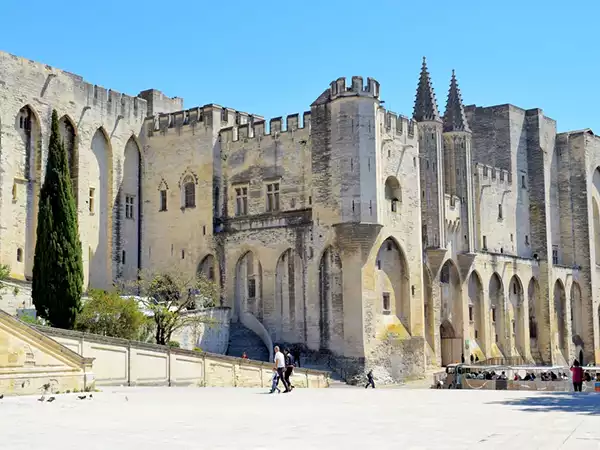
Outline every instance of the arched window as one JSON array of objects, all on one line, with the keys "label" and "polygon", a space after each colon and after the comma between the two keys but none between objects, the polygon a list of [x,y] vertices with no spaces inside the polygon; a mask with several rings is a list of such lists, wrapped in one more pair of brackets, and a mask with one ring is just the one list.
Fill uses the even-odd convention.
[{"label": "arched window", "polygon": [[397,212],[399,204],[402,198],[401,192],[401,188],[398,179],[390,175],[387,179],[385,183],[385,196],[386,200],[390,201],[390,208],[392,212]]},{"label": "arched window", "polygon": [[194,179],[191,175],[187,175],[183,181],[184,197],[184,208],[192,208],[196,206],[195,201],[195,184]]}]

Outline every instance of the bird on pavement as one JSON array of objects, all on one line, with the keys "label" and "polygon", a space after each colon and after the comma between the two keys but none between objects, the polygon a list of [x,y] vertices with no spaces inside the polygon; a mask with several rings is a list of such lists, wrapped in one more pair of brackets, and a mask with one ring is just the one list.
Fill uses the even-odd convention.
[{"label": "bird on pavement", "polygon": [[56,398],[52,396],[46,401],[49,402],[53,402],[55,399]]}]

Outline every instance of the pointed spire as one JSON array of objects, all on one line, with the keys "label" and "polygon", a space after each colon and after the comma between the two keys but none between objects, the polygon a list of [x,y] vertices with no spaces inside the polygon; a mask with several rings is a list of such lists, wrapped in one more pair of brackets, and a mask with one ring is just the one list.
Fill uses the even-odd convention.
[{"label": "pointed spire", "polygon": [[446,132],[460,131],[467,132],[471,132],[466,118],[461,95],[457,80],[456,81],[455,71],[453,70],[448,96],[445,113],[443,119],[443,131]]},{"label": "pointed spire", "polygon": [[426,62],[426,58],[424,56],[415,101],[413,117],[417,122],[424,121],[441,121],[436,100]]}]

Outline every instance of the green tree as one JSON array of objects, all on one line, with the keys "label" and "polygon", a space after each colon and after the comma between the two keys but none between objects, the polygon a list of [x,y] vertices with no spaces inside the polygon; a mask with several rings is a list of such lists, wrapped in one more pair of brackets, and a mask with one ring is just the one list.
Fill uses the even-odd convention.
[{"label": "green tree", "polygon": [[2,299],[2,295],[5,287],[7,287],[5,285],[2,281],[6,279],[10,276],[10,267],[7,265],[0,265],[0,300]]},{"label": "green tree", "polygon": [[116,292],[109,292],[101,290],[91,290],[89,293],[89,299],[83,303],[81,311],[77,316],[75,327],[78,330],[96,334],[133,340],[139,340],[146,318],[139,308],[138,303],[134,298],[123,298]]},{"label": "green tree", "polygon": [[219,296],[219,292],[217,284],[202,274],[190,276],[174,271],[159,273],[148,271],[141,271],[137,281],[131,282],[126,290],[138,292],[138,299],[150,314],[154,322],[155,342],[161,345],[167,345],[170,341],[173,333],[185,326],[194,326],[200,323],[207,323],[211,320],[193,313],[196,310],[215,306]]},{"label": "green tree", "polygon": [[80,309],[83,279],[82,254],[78,231],[76,206],[72,190],[66,152],[59,133],[58,116],[55,109],[52,114],[51,132],[45,180],[40,193],[37,233],[37,239],[34,258],[32,290],[32,298],[38,315],[47,320],[54,327],[72,329],[77,314]]}]

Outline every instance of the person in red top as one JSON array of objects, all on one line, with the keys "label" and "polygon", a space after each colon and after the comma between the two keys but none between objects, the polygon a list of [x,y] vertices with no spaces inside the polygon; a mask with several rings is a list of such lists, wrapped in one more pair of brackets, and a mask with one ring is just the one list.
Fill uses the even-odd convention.
[{"label": "person in red top", "polygon": [[572,373],[572,380],[575,393],[576,392],[582,392],[583,370],[580,366],[579,362],[575,359],[573,365],[570,369]]}]

